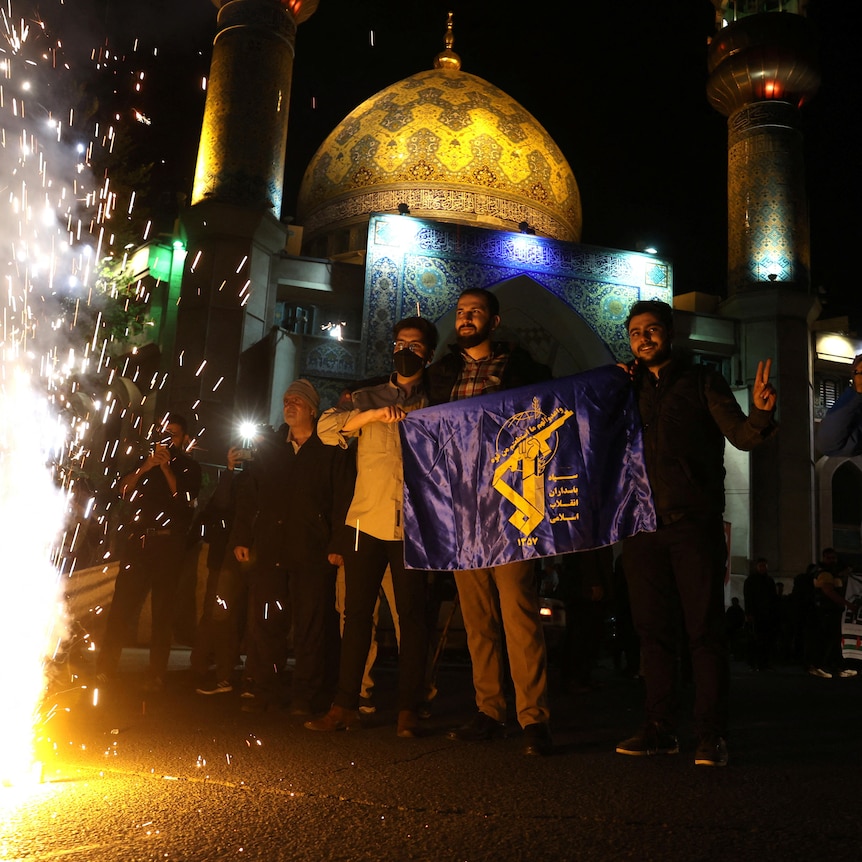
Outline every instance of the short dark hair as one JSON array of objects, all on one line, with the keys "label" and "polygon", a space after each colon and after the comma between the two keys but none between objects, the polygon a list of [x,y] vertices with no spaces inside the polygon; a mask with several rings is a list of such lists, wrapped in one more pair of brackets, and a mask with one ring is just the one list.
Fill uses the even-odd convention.
[{"label": "short dark hair", "polygon": [[633,304],[625,321],[625,326],[627,331],[633,317],[643,314],[649,313],[655,315],[668,331],[668,333],[673,333],[673,309],[669,304],[659,300],[654,299],[637,301]]},{"label": "short dark hair", "polygon": [[500,313],[500,306],[498,297],[489,290],[482,288],[469,288],[462,291],[458,298],[470,295],[480,297],[484,299],[491,316],[498,316]]},{"label": "short dark hair", "polygon": [[403,319],[396,323],[393,328],[393,340],[397,341],[400,332],[405,329],[411,328],[419,330],[422,334],[425,345],[432,351],[436,349],[439,337],[436,325],[426,318],[416,316],[412,316]]},{"label": "short dark hair", "polygon": [[165,427],[170,424],[174,424],[180,426],[185,436],[188,432],[188,423],[186,419],[183,415],[176,413],[170,413],[166,415],[165,423]]}]

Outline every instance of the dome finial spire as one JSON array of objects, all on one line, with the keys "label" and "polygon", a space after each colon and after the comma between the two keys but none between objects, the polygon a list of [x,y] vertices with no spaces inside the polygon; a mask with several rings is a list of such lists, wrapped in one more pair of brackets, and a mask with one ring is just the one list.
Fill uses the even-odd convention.
[{"label": "dome finial spire", "polygon": [[459,70],[461,67],[461,58],[451,49],[454,43],[453,24],[454,12],[448,12],[447,25],[445,39],[445,50],[436,56],[433,64],[435,69],[446,69]]}]

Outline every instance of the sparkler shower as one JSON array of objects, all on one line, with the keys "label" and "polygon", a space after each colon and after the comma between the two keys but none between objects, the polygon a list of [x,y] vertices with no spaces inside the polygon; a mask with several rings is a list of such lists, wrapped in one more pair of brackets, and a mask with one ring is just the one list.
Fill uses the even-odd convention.
[{"label": "sparkler shower", "polygon": [[[93,111],[81,111],[79,82],[59,40],[52,37],[46,24],[17,12],[11,0],[0,7],[0,155],[2,302],[0,321],[0,546],[4,558],[0,583],[0,648],[7,662],[9,696],[4,703],[3,753],[0,781],[13,784],[32,772],[34,728],[47,722],[46,670],[66,640],[63,597],[76,565],[77,547],[94,514],[88,474],[112,475],[103,465],[116,446],[90,451],[93,439],[105,442],[104,426],[121,407],[106,385],[100,399],[91,381],[109,382],[117,372],[111,366],[115,310],[138,312],[142,299],[119,289],[104,268],[118,239],[114,222],[118,198],[107,176],[95,178],[90,163],[109,155],[117,142],[117,125],[100,123]],[[109,64],[113,56],[104,48],[92,55],[97,67]],[[89,115],[89,130],[76,126],[78,115]],[[133,192],[123,220],[131,222]],[[61,100],[69,93],[76,94],[66,105]]]}]

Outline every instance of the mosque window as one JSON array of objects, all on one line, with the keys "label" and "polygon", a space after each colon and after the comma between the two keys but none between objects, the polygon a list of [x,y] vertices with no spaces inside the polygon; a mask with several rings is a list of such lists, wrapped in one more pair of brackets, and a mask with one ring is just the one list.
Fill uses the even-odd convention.
[{"label": "mosque window", "polygon": [[824,413],[832,406],[840,395],[844,386],[835,379],[829,378],[823,378],[819,381],[818,388],[818,406]]},{"label": "mosque window", "polygon": [[278,303],[282,308],[277,310],[281,310],[281,327],[289,332],[297,334],[310,334],[314,315],[313,309],[289,303]]},{"label": "mosque window", "polygon": [[696,363],[721,374],[728,380],[730,380],[730,369],[728,360],[718,357],[701,355],[697,355],[695,359]]},{"label": "mosque window", "polygon": [[806,11],[806,0],[726,0],[721,5],[720,16],[728,23],[754,14],[781,12],[804,15]]}]

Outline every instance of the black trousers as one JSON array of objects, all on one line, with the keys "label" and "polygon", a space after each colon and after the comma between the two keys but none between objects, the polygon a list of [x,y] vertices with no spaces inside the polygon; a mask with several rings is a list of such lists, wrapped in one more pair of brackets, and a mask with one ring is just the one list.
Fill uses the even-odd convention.
[{"label": "black trousers", "polygon": [[295,663],[292,684],[293,700],[324,707],[331,701],[337,659],[339,622],[335,604],[336,568],[324,562],[299,570],[289,570],[278,567],[257,567],[251,576],[249,589],[250,612],[249,617],[247,674],[254,679],[256,689],[264,700],[275,700],[280,697],[288,650],[288,638],[292,626]]},{"label": "black trousers", "polygon": [[426,573],[419,571],[407,571],[404,566],[403,542],[381,540],[360,532],[357,548],[344,555],[345,577],[345,613],[342,637],[340,669],[335,704],[350,709],[357,709],[364,668],[371,640],[373,612],[387,564],[391,567],[396,605],[400,628],[398,694],[398,710],[416,709],[423,696],[428,640],[425,606],[426,600]]},{"label": "black trousers", "polygon": [[150,676],[161,677],[167,669],[172,641],[176,595],[184,551],[184,536],[148,535],[121,563],[108,616],[103,643],[97,661],[98,673],[112,674],[116,672],[123,647],[130,639],[132,626],[137,619],[148,593],[151,593],[152,625],[150,644],[149,670]]},{"label": "black trousers", "polygon": [[230,553],[219,566],[208,570],[207,586],[201,616],[198,622],[191,658],[192,670],[199,674],[207,672],[210,660],[214,660],[216,667],[216,679],[229,681],[239,658],[241,642],[246,629],[246,619],[248,611],[248,578]]},{"label": "black trousers", "polygon": [[[650,533],[639,533],[624,542],[625,571],[635,626],[640,637],[642,670],[645,678],[647,719],[672,729],[676,725],[678,661],[686,647],[690,650],[691,666],[695,688],[694,727],[696,733],[726,735],[728,722],[729,665],[724,614],[724,582],[727,550],[721,515],[705,519],[683,519]],[[680,614],[688,643],[680,643]]]},{"label": "black trousers", "polygon": [[830,602],[830,606],[817,607],[814,612],[813,635],[814,644],[811,651],[812,665],[832,672],[844,668],[841,644],[841,628],[844,612],[842,608]]}]

